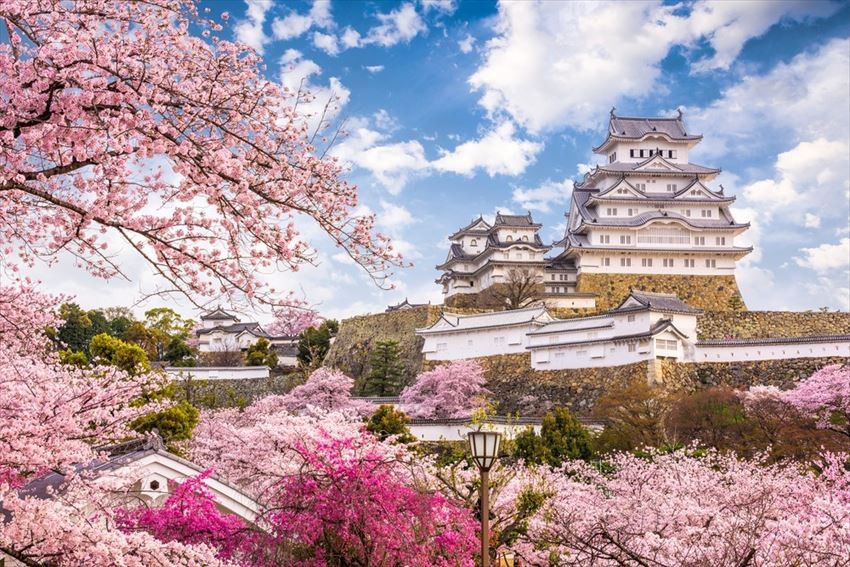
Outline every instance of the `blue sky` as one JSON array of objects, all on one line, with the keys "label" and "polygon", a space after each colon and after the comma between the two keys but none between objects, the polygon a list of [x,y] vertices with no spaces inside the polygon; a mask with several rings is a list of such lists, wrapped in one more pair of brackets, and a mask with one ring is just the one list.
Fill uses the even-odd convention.
[{"label": "blue sky", "polygon": [[[850,258],[850,2],[626,2],[622,3],[534,2],[489,3],[430,0],[399,2],[218,0],[199,4],[215,17],[228,12],[225,32],[262,52],[270,78],[295,87],[303,80],[322,101],[338,96],[340,109],[330,118],[349,133],[332,150],[351,167],[348,177],[360,187],[363,207],[378,214],[380,228],[393,237],[414,267],[395,272],[396,290],[380,291],[317,236],[315,244],[325,252],[320,266],[275,278],[305,293],[326,315],[343,316],[379,310],[408,296],[414,302],[440,301],[435,268],[447,252],[446,236],[478,214],[531,211],[544,226],[540,236],[550,242],[560,237],[573,180],[598,158],[589,149],[603,139],[611,106],[621,115],[667,115],[682,107],[689,130],[705,134],[704,142],[690,153],[694,162],[723,168],[719,183],[739,198],[733,212],[754,224],[747,237],[757,250],[739,266],[739,282],[750,309],[849,308],[848,269]],[[84,305],[125,304],[143,288],[143,283],[90,284],[66,282]],[[92,297],[93,285],[106,291]]]}]

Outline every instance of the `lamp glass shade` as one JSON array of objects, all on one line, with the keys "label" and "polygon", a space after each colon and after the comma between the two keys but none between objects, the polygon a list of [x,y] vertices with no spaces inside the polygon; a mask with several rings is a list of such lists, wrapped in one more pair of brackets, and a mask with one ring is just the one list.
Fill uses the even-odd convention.
[{"label": "lamp glass shade", "polygon": [[470,451],[474,460],[479,468],[483,470],[489,470],[493,465],[498,456],[501,434],[496,432],[475,431],[468,433],[468,439]]}]

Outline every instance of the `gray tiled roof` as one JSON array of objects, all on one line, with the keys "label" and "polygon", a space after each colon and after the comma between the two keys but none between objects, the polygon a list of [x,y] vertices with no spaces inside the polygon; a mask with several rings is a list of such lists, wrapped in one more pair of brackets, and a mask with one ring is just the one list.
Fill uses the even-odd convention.
[{"label": "gray tiled roof", "polygon": [[[453,234],[448,238],[454,239],[466,234],[486,234],[490,230],[491,226],[484,220],[482,216],[479,216],[470,223]],[[482,223],[486,228],[475,229],[471,228],[480,223]]]},{"label": "gray tiled roof", "polygon": [[709,347],[714,346],[741,345],[767,345],[782,344],[805,343],[840,342],[850,341],[850,335],[845,334],[839,335],[821,335],[790,337],[756,338],[739,339],[735,338],[729,339],[720,339],[702,340],[697,342],[697,346]]},{"label": "gray tiled roof", "polygon": [[609,310],[611,312],[636,309],[633,307],[622,307],[631,297],[646,308],[655,310],[682,313],[698,314],[704,311],[700,309],[694,308],[680,300],[676,295],[663,293],[649,292],[637,290],[632,290],[629,297],[620,304],[617,308]]},{"label": "gray tiled roof", "polygon": [[[717,192],[712,190],[700,182],[698,178],[695,178],[681,189],[671,193],[657,193],[641,191],[632,185],[625,177],[622,182],[626,184],[629,188],[641,196],[633,199],[650,202],[655,201],[676,201],[682,204],[700,202],[725,202],[730,203],[736,200],[735,196],[726,196],[721,192]],[[697,184],[700,184],[701,188],[711,194],[713,198],[695,197],[697,198],[677,199],[682,195],[688,192]],[[591,194],[589,198],[604,198],[621,184],[618,182],[613,184],[608,188]],[[617,197],[615,198],[608,198],[609,201],[628,201],[631,197]]]},{"label": "gray tiled roof", "polygon": [[542,225],[534,223],[530,211],[525,215],[505,215],[498,212],[493,226],[535,227],[538,227]]},{"label": "gray tiled roof", "polygon": [[683,140],[701,139],[701,135],[688,134],[683,121],[680,117],[622,117],[614,115],[609,119],[609,132],[617,137],[638,138],[654,133],[663,133],[674,139]]},{"label": "gray tiled roof", "polygon": [[266,337],[270,336],[262,329],[258,323],[254,322],[250,322],[246,323],[238,323],[229,325],[197,330],[196,333],[198,336],[219,331],[227,333],[239,333],[247,330],[258,336]]},{"label": "gray tiled roof", "polygon": [[[678,164],[672,164],[676,169],[671,170],[659,168],[644,168],[636,173],[646,172],[657,173],[692,174],[720,173],[720,168],[712,168],[692,163]],[[617,162],[598,165],[599,170],[607,172],[618,173],[626,173],[635,172],[646,162],[635,163]]]},{"label": "gray tiled roof", "polygon": [[565,341],[527,346],[526,348],[530,350],[548,349],[556,347],[567,346],[586,345],[613,342],[628,342],[643,339],[648,339],[659,333],[668,329],[684,338],[688,337],[674,325],[670,319],[661,319],[651,326],[649,330],[644,332],[591,339],[572,341]]},{"label": "gray tiled roof", "polygon": [[204,314],[200,316],[200,320],[239,320],[236,316],[229,313],[225,311],[219,307],[214,310]]}]

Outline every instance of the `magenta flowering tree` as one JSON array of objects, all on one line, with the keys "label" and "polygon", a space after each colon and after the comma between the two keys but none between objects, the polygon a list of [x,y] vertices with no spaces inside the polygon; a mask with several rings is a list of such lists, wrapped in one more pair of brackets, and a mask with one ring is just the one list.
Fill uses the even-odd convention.
[{"label": "magenta flowering tree", "polygon": [[212,470],[207,470],[197,476],[179,482],[169,481],[170,494],[161,506],[150,508],[144,505],[129,509],[123,508],[116,511],[116,520],[120,529],[128,533],[143,530],[162,542],[176,541],[186,544],[202,544],[212,548],[220,559],[247,563],[255,552],[259,534],[248,527],[241,518],[235,515],[222,512],[217,508],[214,495],[204,481],[212,474]]},{"label": "magenta flowering tree", "polygon": [[400,398],[400,409],[413,418],[459,418],[468,417],[477,409],[483,407],[490,392],[485,388],[486,380],[482,366],[474,360],[459,360],[441,365],[430,371],[421,373],[413,384],[402,391]]},{"label": "magenta flowering tree", "polygon": [[312,446],[296,443],[293,448],[300,474],[285,477],[274,487],[265,518],[273,528],[273,536],[278,548],[292,554],[290,565],[317,566],[341,563],[356,565],[427,567],[432,565],[473,566],[477,541],[472,513],[438,494],[415,490],[403,468],[387,458],[383,452],[370,450],[374,443],[367,434],[346,439],[328,439]]},{"label": "magenta flowering tree", "polygon": [[850,366],[844,365],[830,365],[819,370],[805,380],[801,382],[793,389],[784,393],[784,400],[790,404],[803,414],[816,419],[818,427],[832,430],[844,435],[850,436]]}]

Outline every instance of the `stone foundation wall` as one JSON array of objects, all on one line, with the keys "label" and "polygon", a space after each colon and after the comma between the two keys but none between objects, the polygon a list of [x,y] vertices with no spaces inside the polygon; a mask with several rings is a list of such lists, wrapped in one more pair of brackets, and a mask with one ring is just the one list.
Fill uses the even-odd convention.
[{"label": "stone foundation wall", "polygon": [[[637,274],[601,274],[583,273],[578,275],[577,292],[597,294],[596,308],[600,311],[616,307],[627,298],[632,289],[644,291],[676,294],[680,299],[692,306],[707,310],[718,311],[732,311],[733,297],[742,298],[734,276],[704,276]],[[741,309],[746,309],[741,302]]]},{"label": "stone foundation wall", "polygon": [[[647,380],[647,362],[613,367],[540,371],[533,370],[530,365],[530,354],[514,354],[476,358],[484,367],[487,380],[487,387],[493,394],[492,399],[496,401],[498,414],[517,413],[522,416],[541,416],[554,406],[565,406],[579,414],[586,414],[598,398],[613,387],[625,385],[633,380]],[[425,361],[423,369],[430,369],[445,362],[441,361]]]},{"label": "stone foundation wall", "polygon": [[706,311],[698,320],[698,335],[700,339],[747,338],[762,338],[850,334],[850,312],[810,312],[764,311],[733,312],[727,311]]},{"label": "stone foundation wall", "polygon": [[342,321],[339,332],[324,362],[324,366],[336,368],[356,379],[366,375],[371,371],[370,360],[375,343],[382,341],[398,341],[400,349],[400,357],[405,367],[403,384],[410,382],[420,370],[424,357],[421,351],[425,340],[415,335],[415,329],[431,325],[439,318],[442,311],[441,306],[430,305],[398,311],[354,317]]},{"label": "stone foundation wall", "polygon": [[850,360],[840,357],[828,357],[826,358],[808,358],[777,360],[736,362],[732,363],[677,363],[670,361],[660,361],[663,384],[667,389],[691,391],[701,388],[722,385],[743,389],[756,385],[776,386],[783,389],[790,388],[799,381],[806,378],[819,369],[831,364],[849,364]]}]

